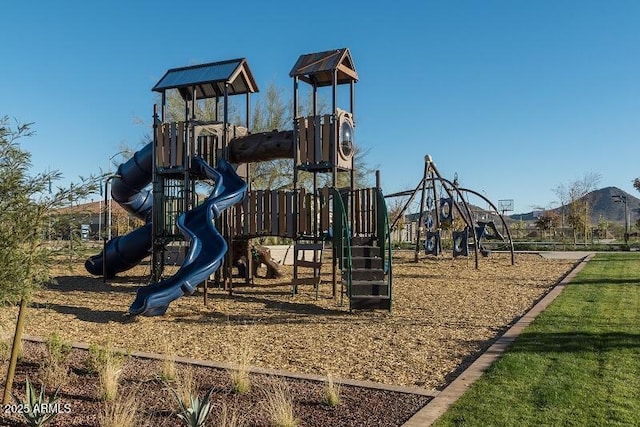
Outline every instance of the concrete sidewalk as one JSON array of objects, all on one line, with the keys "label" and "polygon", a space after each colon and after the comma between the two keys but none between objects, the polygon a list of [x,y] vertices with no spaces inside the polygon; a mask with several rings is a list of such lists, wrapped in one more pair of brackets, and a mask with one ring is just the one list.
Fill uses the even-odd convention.
[{"label": "concrete sidewalk", "polygon": [[551,259],[579,260],[591,255],[595,254],[595,252],[581,251],[541,251],[537,252],[544,258]]}]

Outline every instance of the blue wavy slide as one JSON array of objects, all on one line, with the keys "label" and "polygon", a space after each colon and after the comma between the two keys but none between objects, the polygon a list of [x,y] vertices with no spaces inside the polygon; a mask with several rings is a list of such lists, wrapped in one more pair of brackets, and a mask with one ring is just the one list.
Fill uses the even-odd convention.
[{"label": "blue wavy slide", "polygon": [[152,168],[153,162],[151,142],[133,155],[131,159],[119,166],[116,176],[112,181],[111,192],[112,198],[131,214],[145,221],[146,225],[131,232],[126,235],[113,238],[108,242],[104,251],[87,259],[85,263],[86,270],[93,275],[103,275],[103,263],[106,258],[106,277],[113,278],[116,274],[130,269],[137,265],[149,254],[152,244],[151,216],[152,212],[152,194],[147,188],[152,180]]},{"label": "blue wavy slide", "polygon": [[181,296],[193,293],[197,285],[206,279],[221,266],[227,247],[225,239],[215,227],[213,221],[226,209],[243,200],[246,195],[247,186],[227,161],[219,160],[217,168],[213,168],[200,158],[194,157],[192,161],[192,171],[215,181],[212,193],[202,204],[190,211],[183,213],[178,217],[177,224],[184,236],[190,243],[189,249],[185,260],[175,275],[162,281],[138,289],[136,297],[129,309],[131,315],[159,316],[165,313],[170,303]]}]

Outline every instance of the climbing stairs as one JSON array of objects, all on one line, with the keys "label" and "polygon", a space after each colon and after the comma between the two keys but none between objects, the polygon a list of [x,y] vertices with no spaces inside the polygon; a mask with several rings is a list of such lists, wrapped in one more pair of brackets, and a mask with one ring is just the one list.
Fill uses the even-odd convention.
[{"label": "climbing stairs", "polygon": [[366,215],[356,218],[352,221],[348,220],[346,205],[350,195],[333,190],[333,251],[342,275],[341,280],[342,287],[341,300],[346,295],[349,299],[350,310],[359,309],[382,309],[391,310],[392,298],[392,272],[390,234],[387,208],[380,188],[370,190],[364,189],[365,198],[356,193],[352,198],[360,206],[362,200],[366,200],[372,208],[366,210]]},{"label": "climbing stairs", "polygon": [[360,238],[356,237],[351,239],[351,282],[349,288],[346,276],[347,272],[343,270],[343,284],[348,291],[350,287],[350,309],[391,309],[391,295],[390,282],[385,276],[385,263],[381,253],[381,248],[376,246],[373,238]]}]

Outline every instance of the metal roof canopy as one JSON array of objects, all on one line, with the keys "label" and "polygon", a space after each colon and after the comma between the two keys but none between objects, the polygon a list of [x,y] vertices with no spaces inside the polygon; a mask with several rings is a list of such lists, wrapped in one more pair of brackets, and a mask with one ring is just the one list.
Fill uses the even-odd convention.
[{"label": "metal roof canopy", "polygon": [[245,58],[236,59],[178,68],[168,70],[159,82],[153,87],[151,91],[163,92],[169,89],[177,89],[184,100],[191,100],[194,88],[198,99],[221,97],[225,95],[225,85],[228,85],[228,95],[233,95],[254,93],[259,91],[252,73]]},{"label": "metal roof canopy", "polygon": [[309,84],[314,84],[318,87],[333,85],[333,73],[337,70],[337,84],[339,85],[358,81],[358,76],[348,47],[334,50],[301,55],[294,66],[290,73],[290,77],[297,77]]}]

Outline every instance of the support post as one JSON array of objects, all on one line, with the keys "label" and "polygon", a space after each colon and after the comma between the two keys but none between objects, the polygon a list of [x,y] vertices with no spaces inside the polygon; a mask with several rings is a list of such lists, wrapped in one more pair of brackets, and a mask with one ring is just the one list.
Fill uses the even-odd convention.
[{"label": "support post", "polygon": [[423,225],[424,206],[425,202],[425,196],[427,189],[426,187],[427,183],[428,164],[429,163],[425,162],[423,177],[422,182],[422,189],[420,205],[419,215],[416,233],[416,243],[414,257],[414,262],[418,263],[421,234],[421,229]]},{"label": "support post", "polygon": [[10,397],[17,364],[17,360],[21,343],[22,333],[24,326],[24,320],[27,308],[27,302],[24,296],[21,300],[13,341],[9,365],[7,372],[3,397],[3,405],[9,404]]},{"label": "support post", "polygon": [[110,240],[111,232],[111,224],[110,222],[111,218],[110,214],[110,210],[106,209],[108,201],[108,193],[109,183],[111,179],[120,177],[121,176],[116,174],[108,177],[105,181],[104,195],[105,211],[104,213],[105,233],[103,236],[103,250],[102,254],[103,272],[103,283],[106,283],[107,269],[107,256],[106,258],[107,241],[108,239],[106,233],[108,229],[109,238]]}]

